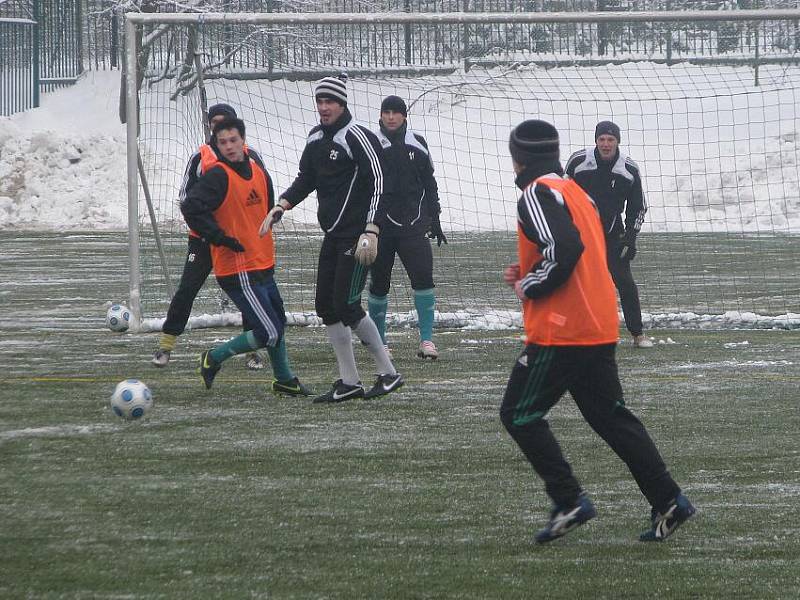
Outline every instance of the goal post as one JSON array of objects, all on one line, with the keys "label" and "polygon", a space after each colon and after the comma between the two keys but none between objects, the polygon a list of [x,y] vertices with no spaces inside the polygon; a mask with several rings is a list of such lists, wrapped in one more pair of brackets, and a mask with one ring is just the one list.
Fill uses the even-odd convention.
[{"label": "goal post", "polygon": [[[200,13],[128,13],[126,23],[126,96],[130,265],[130,305],[140,330],[156,330],[170,300],[149,217],[141,210],[137,158],[140,153],[173,282],[179,279],[186,247],[186,229],[176,202],[186,160],[204,139],[201,98],[233,105],[247,124],[247,142],[261,154],[280,194],[293,180],[308,131],[317,123],[312,86],[323,77],[348,72],[348,104],[356,120],[376,129],[381,99],[391,93],[405,97],[410,127],[428,139],[440,189],[443,227],[450,243],[434,250],[438,325],[515,328],[519,323],[519,301],[502,283],[501,268],[515,258],[516,196],[507,145],[509,130],[525,118],[544,118],[559,127],[564,165],[572,152],[592,146],[595,123],[611,119],[622,127],[622,150],[640,165],[648,208],[634,268],[646,324],[655,326],[746,327],[799,327],[800,267],[800,10],[564,13]],[[320,237],[313,195],[288,214],[277,230],[277,277],[292,323],[315,323],[312,298]],[[235,310],[210,280],[195,306],[194,326],[235,322]],[[389,324],[414,322],[413,296],[402,266],[397,260],[390,293]],[[197,53],[186,59],[187,40],[194,35]],[[138,55],[137,38],[148,51]]]}]

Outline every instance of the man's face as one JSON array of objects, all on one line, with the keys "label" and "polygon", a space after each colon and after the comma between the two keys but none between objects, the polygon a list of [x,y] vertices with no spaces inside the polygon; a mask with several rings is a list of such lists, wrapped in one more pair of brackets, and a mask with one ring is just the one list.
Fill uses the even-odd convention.
[{"label": "man's face", "polygon": [[217,146],[224,158],[230,162],[241,162],[244,158],[244,140],[239,133],[238,129],[234,128],[220,130],[216,135]]},{"label": "man's face", "polygon": [[597,138],[596,143],[598,152],[603,160],[609,160],[615,156],[618,146],[618,142],[615,136],[607,134],[602,134]]},{"label": "man's face", "polygon": [[384,126],[389,132],[393,132],[400,128],[405,123],[406,119],[402,113],[391,110],[381,111],[381,120]]},{"label": "man's face", "polygon": [[318,97],[316,101],[317,110],[320,117],[320,121],[322,125],[331,125],[337,121],[344,111],[344,106],[338,102],[330,98]]}]

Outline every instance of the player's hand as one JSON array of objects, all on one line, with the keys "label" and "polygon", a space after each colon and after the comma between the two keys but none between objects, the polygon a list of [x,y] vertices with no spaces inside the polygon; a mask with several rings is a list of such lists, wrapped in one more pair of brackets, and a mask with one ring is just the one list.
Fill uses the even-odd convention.
[{"label": "player's hand", "polygon": [[364,231],[359,238],[355,250],[355,258],[361,265],[368,266],[374,263],[377,254],[379,227],[373,223],[368,223]]},{"label": "player's hand", "polygon": [[511,287],[515,286],[516,282],[520,280],[521,278],[520,268],[519,264],[513,264],[506,267],[503,273],[504,282]]},{"label": "player's hand", "polygon": [[632,261],[637,253],[636,243],[636,239],[635,235],[626,235],[621,236],[619,250],[619,258],[623,260]]},{"label": "player's hand", "polygon": [[221,246],[227,247],[235,252],[240,253],[245,251],[245,249],[242,245],[237,238],[223,235],[216,243],[216,245]]},{"label": "player's hand", "polygon": [[266,236],[271,230],[274,225],[280,221],[283,216],[285,209],[280,204],[276,204],[268,213],[262,223],[259,230],[259,236],[262,237]]},{"label": "player's hand", "polygon": [[431,218],[431,223],[427,234],[429,239],[436,239],[439,248],[442,244],[442,243],[447,244],[447,239],[444,234],[441,227],[439,216],[436,215]]},{"label": "player's hand", "polygon": [[528,299],[522,287],[521,280],[517,280],[514,284],[514,290],[517,296],[520,301],[524,301]]}]

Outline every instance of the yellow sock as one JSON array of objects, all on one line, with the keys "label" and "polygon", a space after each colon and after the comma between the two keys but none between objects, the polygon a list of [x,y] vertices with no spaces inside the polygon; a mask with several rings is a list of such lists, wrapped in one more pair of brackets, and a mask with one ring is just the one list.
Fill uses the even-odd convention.
[{"label": "yellow sock", "polygon": [[171,352],[175,347],[177,340],[177,336],[169,334],[162,333],[160,337],[159,344],[159,350]]}]

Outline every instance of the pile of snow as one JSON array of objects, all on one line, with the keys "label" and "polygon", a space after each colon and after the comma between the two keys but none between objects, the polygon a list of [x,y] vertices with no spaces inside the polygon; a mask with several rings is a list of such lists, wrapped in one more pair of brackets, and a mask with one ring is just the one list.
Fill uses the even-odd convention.
[{"label": "pile of snow", "polygon": [[24,229],[118,229],[127,227],[127,218],[125,128],[118,119],[119,72],[89,72],[78,85],[42,96],[42,106],[10,117],[0,117],[0,227]]}]

